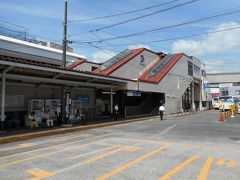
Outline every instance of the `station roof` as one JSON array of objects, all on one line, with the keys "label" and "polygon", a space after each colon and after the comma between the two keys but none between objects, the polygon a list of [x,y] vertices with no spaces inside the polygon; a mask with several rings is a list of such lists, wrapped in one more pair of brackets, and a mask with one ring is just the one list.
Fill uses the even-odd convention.
[{"label": "station roof", "polygon": [[85,72],[64,68],[59,65],[36,61],[1,55],[0,56],[0,69],[2,72],[7,71],[6,79],[16,80],[23,82],[31,82],[49,84],[54,84],[74,86],[101,87],[106,87],[115,86],[122,83],[127,83],[128,80],[121,78],[114,77],[98,74],[94,74],[90,72]]},{"label": "station roof", "polygon": [[[175,54],[166,56],[161,58],[148,69],[139,77],[139,81],[145,82],[158,84],[163,78],[171,69],[183,55],[183,53],[178,53],[180,54]],[[166,59],[167,58],[169,59]]]}]

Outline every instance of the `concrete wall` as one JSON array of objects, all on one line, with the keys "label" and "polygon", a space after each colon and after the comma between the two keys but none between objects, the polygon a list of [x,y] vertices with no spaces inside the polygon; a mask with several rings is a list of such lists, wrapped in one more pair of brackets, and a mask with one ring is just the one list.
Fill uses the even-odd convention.
[{"label": "concrete wall", "polygon": [[[145,50],[140,54],[138,55],[122,66],[111,74],[111,76],[120,77],[130,79],[137,79],[139,75],[146,67],[146,66],[151,64],[151,63],[155,61],[159,58],[158,55],[155,54],[149,51]],[[141,55],[144,55],[144,60],[145,58],[144,64],[146,65],[141,65],[140,63]]]},{"label": "concrete wall", "polygon": [[215,73],[211,74],[207,74],[206,79],[207,80],[209,84],[214,83],[220,84],[221,83],[225,83],[240,82],[240,73],[220,73],[222,74],[218,73]]},{"label": "concrete wall", "polygon": [[85,63],[83,63],[75,68],[73,69],[76,70],[85,71],[92,72],[92,67],[96,67],[96,68],[100,67],[100,65],[93,63],[83,62]]},{"label": "concrete wall", "polygon": [[[186,56],[183,56],[174,66],[168,73],[160,82],[160,83],[156,85],[157,84],[143,83],[141,82],[139,86],[141,91],[159,92],[164,93],[165,93],[166,102],[165,103],[166,109],[166,113],[176,113],[177,111],[177,101],[180,101],[180,105],[182,104],[182,100],[181,98],[183,94],[192,81],[193,77],[188,75],[188,61],[192,59]],[[179,90],[178,87],[178,83],[179,85]]]}]

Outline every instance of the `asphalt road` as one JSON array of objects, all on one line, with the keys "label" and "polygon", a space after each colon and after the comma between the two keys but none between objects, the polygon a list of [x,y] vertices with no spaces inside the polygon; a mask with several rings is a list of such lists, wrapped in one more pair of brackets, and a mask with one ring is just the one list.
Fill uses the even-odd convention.
[{"label": "asphalt road", "polygon": [[45,179],[82,180],[90,180],[94,179],[101,180],[107,179],[118,180],[163,180],[167,179],[180,180],[202,180],[206,179],[219,180],[240,180],[240,116],[223,123],[217,121],[218,117],[217,111],[208,111],[193,115],[178,117],[169,117],[163,121],[158,119],[153,119],[108,127],[40,138],[24,141],[0,145],[0,180],[30,179],[35,180]]}]

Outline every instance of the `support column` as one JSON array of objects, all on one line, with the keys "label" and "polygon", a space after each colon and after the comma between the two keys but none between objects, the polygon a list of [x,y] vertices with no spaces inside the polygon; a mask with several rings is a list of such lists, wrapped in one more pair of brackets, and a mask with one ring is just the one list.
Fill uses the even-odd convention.
[{"label": "support column", "polygon": [[195,111],[194,96],[194,88],[195,90],[194,85],[194,81],[193,79],[192,86],[192,111]]},{"label": "support column", "polygon": [[110,102],[111,110],[111,114],[113,114],[113,88],[111,86],[110,93]]},{"label": "support column", "polygon": [[[204,94],[202,93],[202,86],[200,87],[200,93],[199,94],[200,94],[200,97],[199,97],[199,111],[201,111],[202,110],[202,94]],[[202,85],[202,84],[201,84]]]},{"label": "support column", "polygon": [[5,114],[5,84],[6,72],[3,72],[2,75],[2,93],[1,91],[2,96],[1,109],[1,130],[5,129],[4,128]]}]

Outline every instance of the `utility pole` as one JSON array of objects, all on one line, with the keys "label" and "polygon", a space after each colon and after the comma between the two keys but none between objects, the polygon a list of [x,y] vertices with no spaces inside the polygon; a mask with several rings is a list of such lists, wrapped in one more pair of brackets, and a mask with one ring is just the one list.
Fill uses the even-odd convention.
[{"label": "utility pole", "polygon": [[[67,68],[66,67],[66,57],[67,41],[67,2],[68,4],[67,0],[65,0],[64,13],[64,20],[63,27],[64,25],[63,38],[63,48],[62,65],[63,69]],[[68,123],[66,117],[66,88],[63,84],[62,86],[62,95],[61,93],[62,97],[61,110],[61,119],[62,123],[66,124]]]}]

